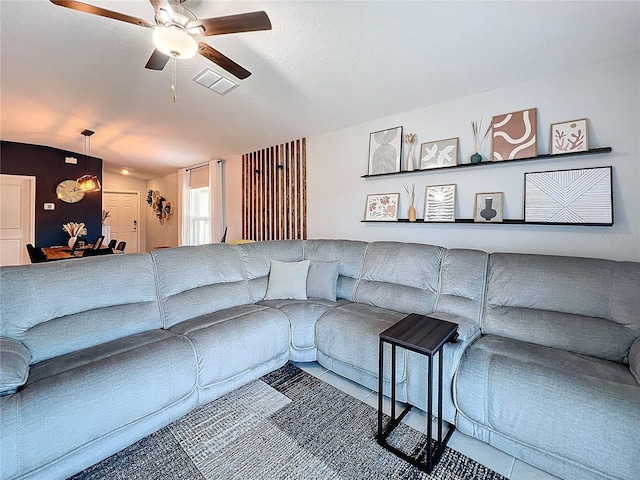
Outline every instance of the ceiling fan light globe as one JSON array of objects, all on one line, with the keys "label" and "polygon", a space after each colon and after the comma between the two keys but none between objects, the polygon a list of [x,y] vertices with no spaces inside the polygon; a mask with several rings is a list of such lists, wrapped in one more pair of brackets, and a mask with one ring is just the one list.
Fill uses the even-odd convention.
[{"label": "ceiling fan light globe", "polygon": [[153,33],[153,41],[156,49],[168,56],[183,59],[192,58],[197,52],[198,48],[197,41],[182,29],[175,27],[157,27]]}]

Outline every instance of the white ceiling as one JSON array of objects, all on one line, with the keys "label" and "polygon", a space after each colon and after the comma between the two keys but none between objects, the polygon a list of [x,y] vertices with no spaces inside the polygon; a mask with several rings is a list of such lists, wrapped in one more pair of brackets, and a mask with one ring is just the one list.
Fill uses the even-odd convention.
[{"label": "white ceiling", "polygon": [[[199,19],[265,9],[271,20],[273,30],[200,38],[253,73],[228,95],[220,96],[191,81],[205,66],[226,73],[200,56],[178,62],[177,103],[172,102],[170,63],[161,73],[143,68],[153,49],[150,29],[56,6],[45,0],[0,1],[1,26],[1,139],[46,145],[82,153],[84,148],[83,128],[97,132],[91,139],[91,154],[104,159],[106,172],[125,166],[135,168],[134,176],[148,179],[215,158],[226,158],[301,137],[310,137],[362,122],[480,92],[639,49],[640,2],[605,1],[549,2],[359,1],[222,1],[188,0],[185,4]],[[85,0],[91,4],[153,21],[154,11],[148,0]]]}]

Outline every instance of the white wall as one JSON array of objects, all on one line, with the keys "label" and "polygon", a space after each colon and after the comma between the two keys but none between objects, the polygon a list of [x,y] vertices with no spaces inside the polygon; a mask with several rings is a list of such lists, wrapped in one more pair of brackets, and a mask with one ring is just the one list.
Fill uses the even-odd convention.
[{"label": "white wall", "polygon": [[[394,240],[497,251],[545,253],[640,261],[640,77],[639,55],[637,51],[632,54],[605,60],[511,86],[356,125],[307,139],[308,238],[342,238],[367,240]],[[419,219],[423,214],[424,190],[427,185],[457,183],[457,218],[473,218],[474,193],[499,191],[505,194],[504,218],[523,218],[524,172],[582,168],[613,165],[614,211],[615,226],[611,227],[512,225],[362,223],[366,196],[371,193],[404,192],[403,184],[415,182],[419,198],[416,205]],[[589,118],[589,142],[591,147],[612,146],[613,153],[510,163],[474,168],[445,170],[367,179],[360,178],[367,173],[369,133],[402,125],[405,133],[418,133],[418,143],[459,136],[459,163],[468,162],[474,148],[470,122],[484,117],[486,123],[492,116],[533,107],[538,109],[538,152],[549,152],[549,124],[581,118]],[[408,200],[401,196],[400,217],[407,217]],[[483,157],[490,157],[490,139],[483,149]],[[241,185],[241,180],[229,176],[229,184]],[[241,213],[230,211],[229,219]]]},{"label": "white wall", "polygon": [[161,224],[151,208],[146,202],[147,195],[145,191],[144,200],[145,202],[142,216],[145,220],[147,232],[146,243],[147,251],[151,251],[158,247],[167,246],[178,246],[178,238],[179,230],[177,210],[180,208],[178,196],[178,172],[147,181],[147,190],[158,190],[167,201],[171,202],[173,214]]}]

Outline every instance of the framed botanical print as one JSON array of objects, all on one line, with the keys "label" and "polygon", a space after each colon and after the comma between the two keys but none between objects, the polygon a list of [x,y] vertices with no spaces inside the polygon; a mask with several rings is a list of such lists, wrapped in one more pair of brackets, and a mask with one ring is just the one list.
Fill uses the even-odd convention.
[{"label": "framed botanical print", "polygon": [[489,223],[499,223],[503,221],[503,192],[492,192],[490,193],[477,193],[475,197],[474,220],[476,222]]},{"label": "framed botanical print", "polygon": [[446,185],[434,185],[426,187],[425,197],[424,222],[455,222],[455,202],[456,184],[448,184]]},{"label": "framed botanical print", "polygon": [[365,220],[370,221],[397,221],[398,217],[399,193],[385,193],[383,194],[373,194],[367,195],[365,216]]},{"label": "framed botanical print", "polygon": [[586,151],[589,149],[588,140],[587,119],[582,119],[550,124],[550,147],[549,151],[551,155],[574,152]]},{"label": "framed botanical print", "polygon": [[377,175],[381,174],[399,172],[401,168],[402,149],[403,141],[403,127],[399,126],[391,129],[370,133],[369,152],[368,175]]},{"label": "framed botanical print", "polygon": [[532,108],[526,110],[495,116],[492,118],[493,131],[492,138],[493,148],[492,160],[493,162],[523,158],[537,157],[537,108]]}]

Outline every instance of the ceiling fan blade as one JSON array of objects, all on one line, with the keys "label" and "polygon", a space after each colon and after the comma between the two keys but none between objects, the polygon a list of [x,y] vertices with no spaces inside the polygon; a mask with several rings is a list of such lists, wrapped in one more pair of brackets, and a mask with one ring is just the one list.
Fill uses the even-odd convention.
[{"label": "ceiling fan blade", "polygon": [[198,42],[199,48],[199,53],[203,56],[240,79],[245,79],[251,75],[251,72],[245,69],[204,42]]},{"label": "ceiling fan blade", "polygon": [[168,0],[150,0],[150,2],[153,6],[156,12],[157,12],[161,9],[168,10],[168,11],[172,10],[171,6],[169,4]]},{"label": "ceiling fan blade", "polygon": [[272,27],[268,15],[263,11],[254,12],[207,19],[200,19],[192,22],[192,27],[203,26],[204,32],[200,35],[207,36],[264,30],[270,30]]},{"label": "ceiling fan blade", "polygon": [[146,20],[120,13],[87,4],[73,0],[50,0],[53,4],[64,7],[83,12],[117,20],[145,27],[152,28],[156,26]]},{"label": "ceiling fan blade", "polygon": [[152,54],[144,68],[155,70],[163,70],[163,69],[169,60],[171,56],[166,55],[158,50],[156,49]]}]

